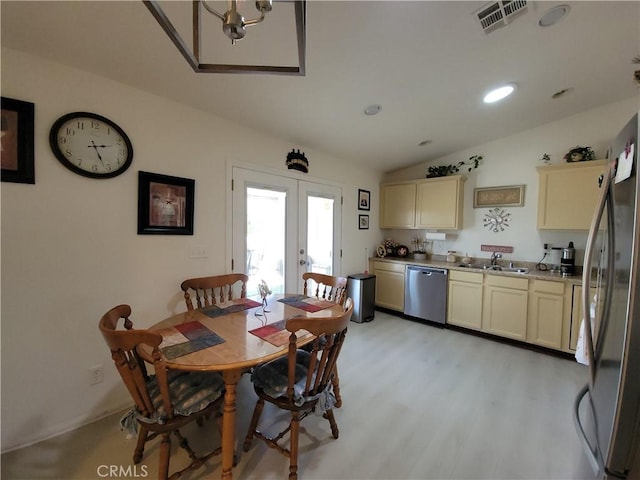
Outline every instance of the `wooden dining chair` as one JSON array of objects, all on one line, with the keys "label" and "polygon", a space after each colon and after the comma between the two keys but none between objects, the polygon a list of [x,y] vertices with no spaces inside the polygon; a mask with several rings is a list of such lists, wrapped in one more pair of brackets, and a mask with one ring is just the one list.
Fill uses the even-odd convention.
[{"label": "wooden dining chair", "polygon": [[[298,460],[299,424],[305,417],[319,409],[324,412],[323,416],[329,421],[333,438],[338,439],[339,432],[332,409],[335,399],[332,393],[332,378],[335,373],[336,363],[344,342],[348,324],[353,312],[353,303],[349,298],[345,304],[346,309],[342,314],[328,318],[290,318],[286,324],[286,328],[290,333],[288,355],[271,361],[256,368],[252,375],[252,381],[258,398],[243,447],[245,452],[249,450],[254,437],[262,440],[290,459],[289,479],[297,480]],[[257,427],[264,408],[265,400],[278,408],[290,411],[291,419],[287,427],[276,436],[269,437],[259,431]],[[298,349],[296,332],[304,329],[317,337],[312,341],[310,351]],[[278,442],[289,432],[289,446],[284,446]]]},{"label": "wooden dining chair", "polygon": [[[303,294],[309,296],[314,296],[317,298],[326,300],[343,305],[346,299],[347,282],[347,278],[333,276],[312,272],[305,272],[303,275],[304,284],[303,285]],[[342,399],[340,391],[338,370],[336,366],[336,371],[333,377],[333,389],[336,399],[336,408],[342,407]],[[315,283],[315,292],[313,287]]]},{"label": "wooden dining chair", "polygon": [[[129,305],[119,305],[109,310],[99,321],[99,328],[109,348],[116,367],[136,405],[121,421],[122,427],[134,434],[139,426],[138,438],[133,458],[134,463],[138,464],[142,459],[146,442],[161,436],[159,467],[158,477],[162,480],[175,479],[187,472],[199,468],[209,458],[220,453],[220,447],[207,454],[199,456],[191,449],[186,438],[181,435],[180,428],[194,421],[201,422],[204,418],[214,414],[219,418],[221,405],[224,398],[224,382],[220,374],[215,372],[190,372],[167,369],[159,348],[163,338],[160,334],[147,330],[135,330],[130,319],[131,309]],[[189,465],[169,476],[169,463],[171,451],[171,433],[178,439],[180,447],[186,450],[191,461]],[[145,363],[138,354],[138,346],[144,344],[152,348],[154,375],[149,375]],[[124,320],[124,329],[116,329],[120,319]]]},{"label": "wooden dining chair", "polygon": [[343,277],[339,277],[312,272],[305,272],[302,277],[304,282],[303,287],[303,294],[309,296],[314,296],[318,298],[334,302],[343,305],[346,298],[347,279]]},{"label": "wooden dining chair", "polygon": [[[183,291],[186,304],[188,310],[200,309],[202,308],[232,300],[234,297],[234,288],[238,288],[236,284],[240,283],[240,298],[246,298],[246,285],[248,281],[248,276],[240,273],[228,274],[188,279],[182,282],[181,287]],[[195,306],[191,297],[190,290],[195,294],[197,307]]]}]

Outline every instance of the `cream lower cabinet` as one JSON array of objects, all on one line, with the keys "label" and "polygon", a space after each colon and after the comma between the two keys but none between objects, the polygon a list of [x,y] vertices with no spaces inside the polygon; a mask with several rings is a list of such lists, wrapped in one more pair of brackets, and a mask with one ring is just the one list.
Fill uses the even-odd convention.
[{"label": "cream lower cabinet", "polygon": [[517,278],[494,275],[485,275],[483,303],[482,329],[489,333],[526,342],[528,306],[528,280],[524,278]]},{"label": "cream lower cabinet", "polygon": [[[575,352],[579,334],[580,325],[583,319],[582,294],[582,286],[576,284],[573,288],[573,300],[572,304],[570,336],[569,349]],[[589,298],[593,299],[597,289],[592,287],[590,290],[590,294]],[[599,318],[599,313],[598,311],[595,318]],[[601,301],[598,304],[598,310],[601,305]]]},{"label": "cream lower cabinet", "polygon": [[527,326],[527,342],[555,349],[567,350],[569,341],[569,323],[572,289],[571,285],[559,282],[531,279],[529,289],[529,308]]},{"label": "cream lower cabinet", "polygon": [[405,266],[405,264],[389,262],[371,261],[371,272],[376,275],[375,306],[378,306],[402,312],[404,311]]},{"label": "cream lower cabinet", "polygon": [[455,270],[450,270],[449,275],[448,294],[447,317],[447,323],[463,327],[477,330],[481,330],[482,326],[483,277],[483,273],[467,272],[463,272]]}]

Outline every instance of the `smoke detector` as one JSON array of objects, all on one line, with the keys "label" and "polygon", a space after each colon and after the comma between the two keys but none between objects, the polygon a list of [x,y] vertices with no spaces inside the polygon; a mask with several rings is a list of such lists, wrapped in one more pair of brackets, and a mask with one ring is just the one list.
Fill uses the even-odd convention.
[{"label": "smoke detector", "polygon": [[479,22],[481,27],[485,33],[489,33],[497,29],[505,26],[518,16],[524,13],[528,10],[528,0],[499,0],[487,4],[474,14]]}]

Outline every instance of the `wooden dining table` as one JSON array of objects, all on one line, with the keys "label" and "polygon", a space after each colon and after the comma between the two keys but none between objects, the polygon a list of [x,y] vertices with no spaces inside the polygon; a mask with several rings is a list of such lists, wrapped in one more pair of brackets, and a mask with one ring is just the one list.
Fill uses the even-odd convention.
[{"label": "wooden dining table", "polygon": [[[286,320],[294,317],[315,318],[326,318],[342,313],[343,307],[335,303],[298,294],[276,294],[268,296],[264,306],[261,299],[244,298],[174,315],[148,328],[163,335],[163,342],[160,346],[168,368],[192,371],[216,371],[222,374],[226,389],[224,399],[222,429],[222,479],[232,479],[235,448],[236,387],[243,373],[255,366],[287,354],[289,333],[284,327]],[[300,346],[311,341],[314,336],[303,331],[298,333],[298,341]],[[141,355],[148,359],[151,352],[142,348]]]}]

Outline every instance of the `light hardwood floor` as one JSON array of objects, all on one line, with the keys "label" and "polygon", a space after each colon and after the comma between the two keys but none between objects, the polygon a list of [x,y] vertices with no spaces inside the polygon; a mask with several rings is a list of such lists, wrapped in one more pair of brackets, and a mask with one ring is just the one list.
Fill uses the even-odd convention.
[{"label": "light hardwood floor", "polygon": [[[319,417],[308,417],[302,424],[299,472],[301,479],[586,479],[592,477],[582,453],[572,421],[571,410],[575,394],[586,381],[586,368],[571,361],[463,333],[413,322],[377,311],[375,321],[365,324],[351,323],[339,364],[344,407],[335,411],[341,438],[333,440],[327,421]],[[130,468],[129,474],[117,478],[157,478],[158,451],[156,444],[148,448],[140,465],[134,471],[131,461],[135,440],[127,440],[119,429],[117,414],[47,441],[2,455],[2,479],[106,479],[103,465]],[[248,454],[240,450],[256,398],[246,374],[240,382],[237,424],[239,461],[233,477],[240,480],[287,479],[288,459],[255,440]],[[209,421],[202,427],[189,429],[194,447],[207,448],[219,442],[215,422]],[[213,457],[206,467],[184,477],[188,479],[220,479],[220,457]],[[268,432],[273,411],[266,406],[261,427]],[[179,466],[185,459],[182,452],[172,457],[173,466]]]}]

